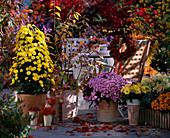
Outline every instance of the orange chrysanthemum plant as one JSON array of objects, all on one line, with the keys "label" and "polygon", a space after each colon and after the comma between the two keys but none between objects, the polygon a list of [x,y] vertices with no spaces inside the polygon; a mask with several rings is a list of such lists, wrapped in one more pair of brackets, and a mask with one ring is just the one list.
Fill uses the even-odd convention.
[{"label": "orange chrysanthemum plant", "polygon": [[165,113],[170,111],[170,92],[167,92],[169,93],[159,95],[159,96],[156,100],[152,101],[151,105],[152,109],[156,111],[157,113],[160,112]]}]

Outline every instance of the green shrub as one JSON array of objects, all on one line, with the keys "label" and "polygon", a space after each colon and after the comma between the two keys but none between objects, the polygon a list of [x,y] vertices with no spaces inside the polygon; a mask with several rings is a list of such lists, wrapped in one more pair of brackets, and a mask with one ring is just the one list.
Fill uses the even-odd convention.
[{"label": "green shrub", "polygon": [[23,137],[27,135],[30,129],[31,129],[29,125],[30,117],[28,116],[24,117],[22,116],[23,114],[22,108],[19,105],[23,103],[19,101],[15,102],[15,98],[12,94],[12,92],[9,94],[3,94],[2,98],[1,96],[0,99],[0,134],[2,138],[8,138],[19,137]]}]

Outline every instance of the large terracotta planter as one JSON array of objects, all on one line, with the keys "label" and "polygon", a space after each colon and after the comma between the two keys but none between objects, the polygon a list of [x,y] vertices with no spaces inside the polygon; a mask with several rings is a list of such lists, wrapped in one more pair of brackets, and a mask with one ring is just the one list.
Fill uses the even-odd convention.
[{"label": "large terracotta planter", "polygon": [[[64,96],[64,103],[62,105],[62,115],[63,119],[66,119],[71,118],[77,116],[78,110],[78,92],[77,94],[76,90],[64,90],[61,95],[63,98]],[[53,117],[57,117],[58,119],[59,115],[59,108],[58,104],[55,104],[54,107],[56,111],[56,115]]]},{"label": "large terracotta planter", "polygon": [[[22,105],[24,105],[23,108],[23,113],[24,117],[26,115],[28,115],[28,111],[29,107],[32,107],[30,106],[34,105],[40,108],[40,110],[45,107],[46,102],[47,104],[46,99],[46,94],[35,95],[23,94],[17,94],[17,98],[19,101],[23,101]],[[43,121],[42,115],[39,115],[39,122],[42,123]]]},{"label": "large terracotta planter", "polygon": [[101,122],[114,122],[118,120],[118,103],[112,101],[111,100],[110,105],[104,100],[103,101],[99,103],[99,110],[97,110],[97,120]]},{"label": "large terracotta planter", "polygon": [[139,117],[139,111],[140,103],[138,99],[133,99],[131,103],[130,100],[127,100],[128,111],[129,125],[138,125]]}]

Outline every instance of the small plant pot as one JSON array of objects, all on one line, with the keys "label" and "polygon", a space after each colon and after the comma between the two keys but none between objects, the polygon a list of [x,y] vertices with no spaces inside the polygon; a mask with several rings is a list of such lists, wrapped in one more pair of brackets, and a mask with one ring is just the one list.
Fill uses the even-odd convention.
[{"label": "small plant pot", "polygon": [[51,115],[46,115],[48,116],[43,115],[44,119],[44,126],[51,126],[53,116]]},{"label": "small plant pot", "polygon": [[38,112],[30,111],[29,112],[29,116],[30,114],[31,118],[34,118],[32,117],[36,115],[37,117],[33,120],[30,121],[30,125],[37,125],[38,123],[39,111]]},{"label": "small plant pot", "polygon": [[133,99],[131,103],[130,100],[127,100],[128,111],[129,125],[138,125],[139,117],[139,111],[140,103],[138,99]]}]

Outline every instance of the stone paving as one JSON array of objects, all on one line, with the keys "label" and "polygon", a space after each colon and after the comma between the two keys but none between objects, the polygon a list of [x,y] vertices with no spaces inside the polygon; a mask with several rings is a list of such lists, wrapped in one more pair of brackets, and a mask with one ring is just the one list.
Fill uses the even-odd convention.
[{"label": "stone paving", "polygon": [[[113,123],[106,123],[98,122],[96,119],[96,113],[94,108],[93,107],[86,110],[79,110],[78,112],[78,116],[75,118],[71,120],[72,119],[64,120],[63,122],[59,122],[55,117],[53,126],[51,127],[41,127],[44,125],[38,126],[31,126],[33,129],[30,131],[29,136],[33,138],[64,138],[73,137],[71,138],[80,137],[85,137],[91,138],[96,137],[100,138],[111,137],[115,138],[118,137],[122,138],[127,137],[131,138],[142,137],[156,138],[155,137],[161,138],[170,138],[170,131],[157,128],[153,128],[150,126],[139,126],[133,127],[128,125],[128,120],[123,118],[119,117],[118,121]],[[4,93],[9,93],[9,90],[4,90],[4,91],[0,93],[0,97]],[[127,112],[123,112],[124,115],[127,116]],[[13,94],[16,95],[16,92]]]},{"label": "stone paving", "polygon": [[30,136],[34,136],[34,138],[58,138],[79,137],[91,137],[89,138],[97,137],[101,138],[110,137],[122,137],[120,138],[127,137],[133,138],[138,137],[148,137],[152,138],[153,137],[169,138],[170,136],[170,131],[156,128],[152,128],[151,126],[139,126],[133,127],[128,125],[128,120],[124,119],[120,117],[117,122],[113,123],[104,123],[96,121],[96,116],[94,108],[90,108],[89,110],[79,110],[78,116],[75,118],[71,120],[72,119],[64,120],[61,124],[58,120],[54,120],[55,123],[50,127],[37,127],[33,126],[34,130],[32,130],[29,134]]}]

